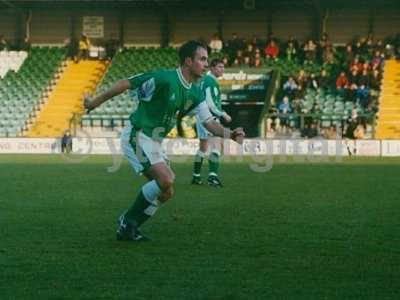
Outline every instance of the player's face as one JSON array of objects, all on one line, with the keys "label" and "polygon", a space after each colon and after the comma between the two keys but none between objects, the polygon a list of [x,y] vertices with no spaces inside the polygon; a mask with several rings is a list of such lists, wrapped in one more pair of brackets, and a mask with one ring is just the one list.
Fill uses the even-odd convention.
[{"label": "player's face", "polygon": [[206,71],[208,67],[208,55],[207,50],[201,47],[199,47],[196,51],[194,58],[190,60],[190,67],[192,74],[195,79],[201,78],[204,74]]},{"label": "player's face", "polygon": [[222,63],[217,64],[216,66],[211,68],[211,71],[215,77],[219,78],[220,77],[224,74],[224,64]]}]

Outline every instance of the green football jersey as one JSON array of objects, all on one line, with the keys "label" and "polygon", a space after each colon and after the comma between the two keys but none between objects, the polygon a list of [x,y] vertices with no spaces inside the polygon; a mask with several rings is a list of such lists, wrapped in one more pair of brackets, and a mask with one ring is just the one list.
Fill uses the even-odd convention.
[{"label": "green football jersey", "polygon": [[200,87],[204,93],[207,104],[210,110],[213,115],[219,118],[223,116],[224,112],[222,109],[221,98],[221,96],[219,84],[217,79],[210,71],[208,74],[203,77],[201,83],[200,82]]},{"label": "green football jersey", "polygon": [[144,134],[154,139],[163,139],[175,125],[177,117],[179,113],[187,112],[196,107],[204,100],[204,95],[198,85],[186,83],[180,68],[174,70],[160,70],[133,76],[127,79],[131,82],[133,96],[139,100],[138,108],[131,114],[130,119],[132,125],[136,130],[141,129]]}]

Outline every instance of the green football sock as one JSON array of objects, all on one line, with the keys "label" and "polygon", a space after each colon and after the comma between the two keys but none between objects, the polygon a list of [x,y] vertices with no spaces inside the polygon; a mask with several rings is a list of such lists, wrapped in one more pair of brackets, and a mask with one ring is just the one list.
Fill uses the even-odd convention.
[{"label": "green football sock", "polygon": [[131,207],[128,210],[125,215],[126,218],[130,221],[135,221],[137,225],[138,226],[139,226],[149,219],[151,217],[149,215],[145,213],[145,211],[151,204],[145,198],[142,191],[141,189],[135,201]]},{"label": "green football sock", "polygon": [[198,151],[196,154],[195,158],[193,174],[195,176],[200,176],[201,172],[202,165],[205,155],[205,153]]},{"label": "green football sock", "polygon": [[219,161],[220,153],[217,151],[212,151],[212,152],[209,157],[209,175],[213,175],[216,176],[218,173],[219,165]]},{"label": "green football sock", "polygon": [[146,221],[152,216],[154,215],[157,210],[160,206],[160,202],[156,199],[161,195],[161,191],[157,184],[155,180],[152,180],[144,185],[140,191],[135,201],[128,211],[126,212],[125,216],[130,222],[135,222],[138,227]]}]

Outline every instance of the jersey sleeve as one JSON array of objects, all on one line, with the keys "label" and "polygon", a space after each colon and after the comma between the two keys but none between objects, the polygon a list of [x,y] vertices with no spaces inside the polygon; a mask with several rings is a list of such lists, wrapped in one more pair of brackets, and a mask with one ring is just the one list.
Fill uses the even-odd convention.
[{"label": "jersey sleeve", "polygon": [[212,119],[213,119],[213,117],[211,113],[205,100],[205,96],[200,87],[196,90],[196,91],[192,107],[184,114],[187,115],[192,116],[197,115],[198,120],[202,123],[205,123]]},{"label": "jersey sleeve", "polygon": [[211,112],[216,116],[220,118],[221,117],[225,114],[225,112],[221,110],[218,109],[214,101],[215,93],[212,88],[213,88],[212,86],[209,86],[205,87],[205,100]]},{"label": "jersey sleeve", "polygon": [[203,124],[208,122],[209,121],[214,119],[205,101],[203,101],[198,105],[193,109],[193,110],[188,113],[188,115],[196,115],[199,121]]},{"label": "jersey sleeve", "polygon": [[161,88],[162,82],[160,74],[156,72],[151,72],[149,73],[144,73],[132,76],[128,78],[131,86],[131,96],[135,99],[141,101],[150,102],[157,89]]}]

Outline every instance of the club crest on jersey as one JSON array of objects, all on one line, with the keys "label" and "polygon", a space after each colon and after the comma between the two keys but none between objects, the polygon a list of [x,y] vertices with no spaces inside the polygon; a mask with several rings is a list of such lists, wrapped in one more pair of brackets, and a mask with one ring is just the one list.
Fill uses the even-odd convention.
[{"label": "club crest on jersey", "polygon": [[169,101],[173,102],[171,101],[175,101],[176,98],[174,93],[170,96]]},{"label": "club crest on jersey", "polygon": [[150,101],[154,93],[155,89],[155,80],[156,79],[152,78],[143,83],[138,90],[138,96],[141,101]]}]

